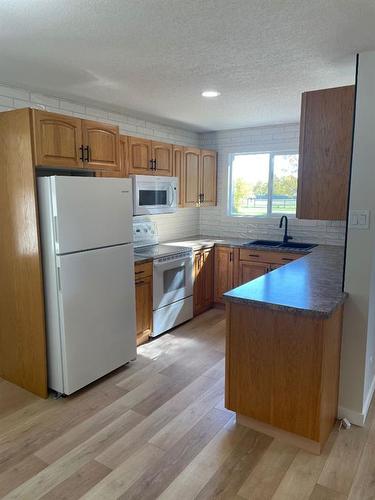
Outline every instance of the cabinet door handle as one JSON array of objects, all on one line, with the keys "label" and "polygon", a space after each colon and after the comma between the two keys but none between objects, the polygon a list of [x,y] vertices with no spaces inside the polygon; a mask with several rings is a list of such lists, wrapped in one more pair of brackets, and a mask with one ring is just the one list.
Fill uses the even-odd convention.
[{"label": "cabinet door handle", "polygon": [[83,163],[84,159],[84,147],[82,144],[79,148],[80,152],[80,161],[82,161]]},{"label": "cabinet door handle", "polygon": [[87,146],[85,146],[84,150],[86,154],[86,156],[83,161],[90,162],[90,152],[88,144]]},{"label": "cabinet door handle", "polygon": [[153,160],[154,164],[154,171],[158,170],[157,169],[157,160],[155,159]]},{"label": "cabinet door handle", "polygon": [[150,166],[150,170],[153,170],[153,159],[150,159],[149,162]]},{"label": "cabinet door handle", "polygon": [[233,256],[232,252],[230,252],[230,262],[232,262],[232,258]]},{"label": "cabinet door handle", "polygon": [[204,193],[202,193],[201,196],[201,201],[203,204],[204,200]]}]

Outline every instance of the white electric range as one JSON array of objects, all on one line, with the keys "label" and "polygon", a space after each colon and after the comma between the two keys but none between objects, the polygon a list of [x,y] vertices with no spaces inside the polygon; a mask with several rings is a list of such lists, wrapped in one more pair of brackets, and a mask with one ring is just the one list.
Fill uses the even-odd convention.
[{"label": "white electric range", "polygon": [[136,257],[153,258],[153,330],[151,336],[155,337],[193,317],[193,253],[191,248],[163,244],[159,244],[157,226],[155,222],[133,222],[133,229],[134,251]]}]

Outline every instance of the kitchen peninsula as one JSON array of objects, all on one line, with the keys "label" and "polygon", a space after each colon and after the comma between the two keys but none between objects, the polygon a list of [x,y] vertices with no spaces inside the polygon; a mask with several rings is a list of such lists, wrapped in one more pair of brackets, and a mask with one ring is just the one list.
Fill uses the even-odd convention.
[{"label": "kitchen peninsula", "polygon": [[343,250],[337,247],[317,246],[307,255],[224,294],[227,305],[226,372],[226,407],[236,412],[238,422],[275,437],[283,438],[313,453],[320,453],[336,421],[338,393],[343,305],[346,295],[342,290]]}]

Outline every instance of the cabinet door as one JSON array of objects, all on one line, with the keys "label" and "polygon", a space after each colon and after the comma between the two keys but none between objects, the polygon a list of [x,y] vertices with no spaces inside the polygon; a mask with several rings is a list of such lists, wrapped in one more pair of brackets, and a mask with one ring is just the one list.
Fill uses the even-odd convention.
[{"label": "cabinet door", "polygon": [[213,286],[214,270],[213,249],[209,249],[201,251],[195,253],[194,266],[194,315],[197,315],[211,308],[213,301]]},{"label": "cabinet door", "polygon": [[354,98],[354,86],[343,87],[310,92],[302,93],[302,104],[300,134],[300,143],[297,206],[297,217],[303,219],[346,220],[349,185],[349,178],[352,141]]},{"label": "cabinet door", "polygon": [[152,331],[152,277],[144,277],[144,278],[135,282],[136,302],[136,323],[137,345],[146,342]]},{"label": "cabinet door", "polygon": [[173,176],[178,177],[179,197],[178,204],[179,208],[184,206],[184,200],[183,196],[184,192],[184,148],[181,146],[173,146]]},{"label": "cabinet door", "polygon": [[81,120],[77,118],[36,110],[32,110],[33,122],[33,140],[35,164],[38,165],[58,167],[82,167],[82,153],[81,149],[82,143]]},{"label": "cabinet door", "polygon": [[153,173],[151,160],[152,158],[152,145],[151,141],[134,137],[129,137],[129,174],[152,175]]},{"label": "cabinet door", "polygon": [[224,303],[223,297],[223,293],[233,288],[234,284],[234,275],[233,271],[234,253],[232,248],[224,247],[215,247],[215,271],[214,282],[215,286],[214,297],[215,302]]},{"label": "cabinet door", "polygon": [[123,135],[120,135],[119,141],[120,149],[120,160],[121,172],[123,177],[128,177],[129,161],[129,144],[128,137]]},{"label": "cabinet door", "polygon": [[239,266],[239,285],[241,285],[259,277],[265,274],[269,271],[270,265],[265,263],[261,263],[245,261],[240,261]]},{"label": "cabinet door", "polygon": [[206,310],[211,307],[213,302],[214,294],[214,249],[208,249],[203,251],[203,281],[204,285],[203,290],[203,303]]},{"label": "cabinet door", "polygon": [[161,175],[172,176],[173,168],[173,156],[172,152],[174,147],[170,144],[160,142],[156,142],[152,141],[152,158],[155,162],[156,171],[154,169],[154,175]]},{"label": "cabinet door", "polygon": [[184,164],[183,187],[183,192],[184,206],[191,207],[195,207],[199,205],[200,185],[200,150],[195,148],[184,148]]},{"label": "cabinet door", "polygon": [[84,165],[85,168],[104,170],[115,172],[121,172],[119,152],[119,130],[118,126],[107,125],[99,122],[82,120],[82,133],[84,148],[85,148],[84,155],[85,160]]},{"label": "cabinet door", "polygon": [[194,287],[193,291],[194,307],[194,315],[198,315],[202,312],[203,294],[203,253],[200,251],[194,253]]},{"label": "cabinet door", "polygon": [[200,192],[202,196],[201,206],[212,206],[216,205],[217,199],[217,155],[215,151],[207,150],[202,150],[200,160]]}]

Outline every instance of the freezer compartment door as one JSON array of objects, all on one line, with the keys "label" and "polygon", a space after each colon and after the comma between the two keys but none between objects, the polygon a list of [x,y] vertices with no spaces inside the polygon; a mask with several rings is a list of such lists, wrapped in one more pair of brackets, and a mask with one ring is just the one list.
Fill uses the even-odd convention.
[{"label": "freezer compartment door", "polygon": [[132,185],[130,179],[99,178],[55,176],[51,178],[53,212],[55,217],[55,229],[56,253],[61,254],[119,244],[132,242]]},{"label": "freezer compartment door", "polygon": [[61,345],[64,393],[70,394],[126,363],[136,358],[135,297],[133,252],[132,245],[124,245],[115,247],[61,256],[59,260],[59,284]]}]

